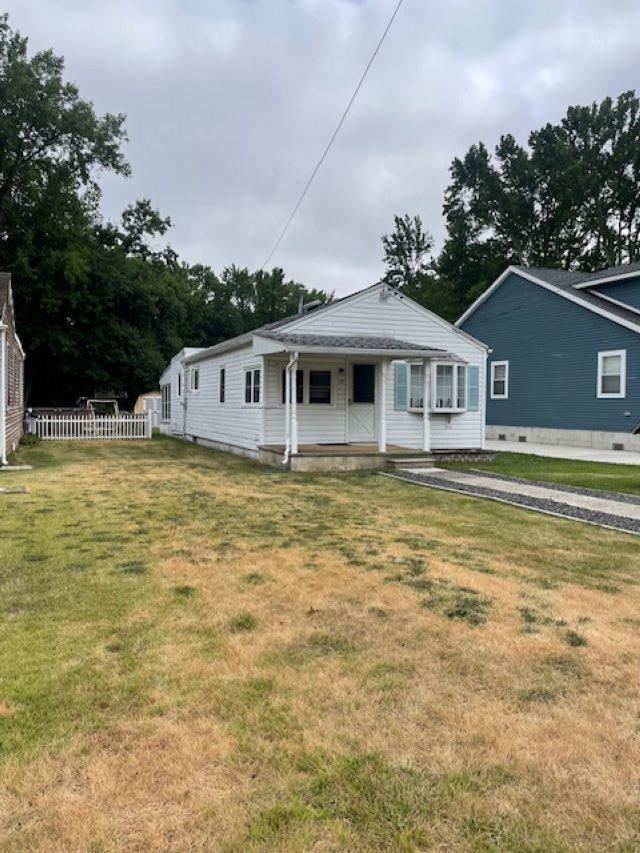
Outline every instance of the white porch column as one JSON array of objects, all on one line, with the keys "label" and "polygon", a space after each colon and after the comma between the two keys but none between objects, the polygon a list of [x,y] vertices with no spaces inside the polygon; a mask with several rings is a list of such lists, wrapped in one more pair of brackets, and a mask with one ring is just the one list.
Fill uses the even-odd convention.
[{"label": "white porch column", "polygon": [[387,415],[386,411],[387,405],[386,397],[387,383],[387,368],[388,364],[387,359],[381,359],[379,363],[380,369],[379,415],[378,437],[379,453],[386,453],[386,433]]},{"label": "white porch column", "polygon": [[294,355],[294,363],[292,367],[290,393],[291,391],[291,454],[298,454],[298,429],[297,406],[297,374],[299,355],[296,351]]},{"label": "white porch column", "polygon": [[431,448],[430,421],[430,397],[431,375],[431,366],[429,360],[425,359],[423,361],[423,451],[429,452]]}]

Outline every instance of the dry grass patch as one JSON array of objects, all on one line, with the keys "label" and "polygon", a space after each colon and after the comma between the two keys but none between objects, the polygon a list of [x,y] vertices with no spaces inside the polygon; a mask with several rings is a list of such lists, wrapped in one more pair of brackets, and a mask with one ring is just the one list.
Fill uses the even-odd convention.
[{"label": "dry grass patch", "polygon": [[[0,849],[139,850],[564,850],[638,849],[640,817],[640,691],[637,679],[640,542],[624,536],[367,475],[313,478],[263,470],[249,463],[169,440],[134,446],[41,446],[28,452],[37,469],[6,476],[29,486],[29,495],[7,496],[0,519],[0,581],[2,589],[0,736],[4,765],[0,789]],[[573,633],[585,638],[587,646],[567,643]]]}]

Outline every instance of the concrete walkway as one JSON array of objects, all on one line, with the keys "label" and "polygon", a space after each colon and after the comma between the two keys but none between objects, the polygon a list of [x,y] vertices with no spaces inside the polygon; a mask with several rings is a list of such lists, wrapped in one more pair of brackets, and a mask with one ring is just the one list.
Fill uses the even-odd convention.
[{"label": "concrete walkway", "polygon": [[508,452],[534,455],[553,458],[620,464],[631,464],[640,465],[640,453],[625,451],[605,450],[585,447],[556,445],[549,445],[524,442],[516,442],[487,440],[485,444],[486,450],[493,452]]},{"label": "concrete walkway", "polygon": [[541,512],[640,535],[640,498],[626,495],[617,496],[610,493],[584,489],[566,489],[556,485],[550,486],[493,475],[487,476],[481,473],[463,472],[434,468],[402,468],[395,476],[422,485],[499,501]]}]

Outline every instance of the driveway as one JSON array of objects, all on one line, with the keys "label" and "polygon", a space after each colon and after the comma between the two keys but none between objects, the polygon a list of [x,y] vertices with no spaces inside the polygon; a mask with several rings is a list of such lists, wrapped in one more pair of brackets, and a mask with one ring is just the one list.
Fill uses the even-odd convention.
[{"label": "driveway", "polygon": [[420,485],[497,501],[544,513],[629,533],[640,535],[640,497],[589,489],[528,481],[518,478],[480,472],[464,472],[435,468],[404,468],[391,475]]},{"label": "driveway", "polygon": [[627,451],[606,450],[593,448],[573,446],[536,444],[538,443],[499,441],[487,440],[485,444],[486,450],[493,452],[509,452],[534,455],[546,457],[595,462],[622,464],[640,464],[640,453]]}]

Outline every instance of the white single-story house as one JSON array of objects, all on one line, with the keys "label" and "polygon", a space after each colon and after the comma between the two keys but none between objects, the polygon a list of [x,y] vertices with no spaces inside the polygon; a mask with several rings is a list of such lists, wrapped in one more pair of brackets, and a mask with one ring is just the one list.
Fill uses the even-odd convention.
[{"label": "white single-story house", "polygon": [[349,296],[300,313],[207,348],[183,349],[173,358],[160,379],[162,399],[160,428],[164,433],[297,470],[340,469],[384,466],[396,457],[415,458],[442,451],[478,451],[484,446],[486,345],[408,298],[399,289],[379,283]]}]

